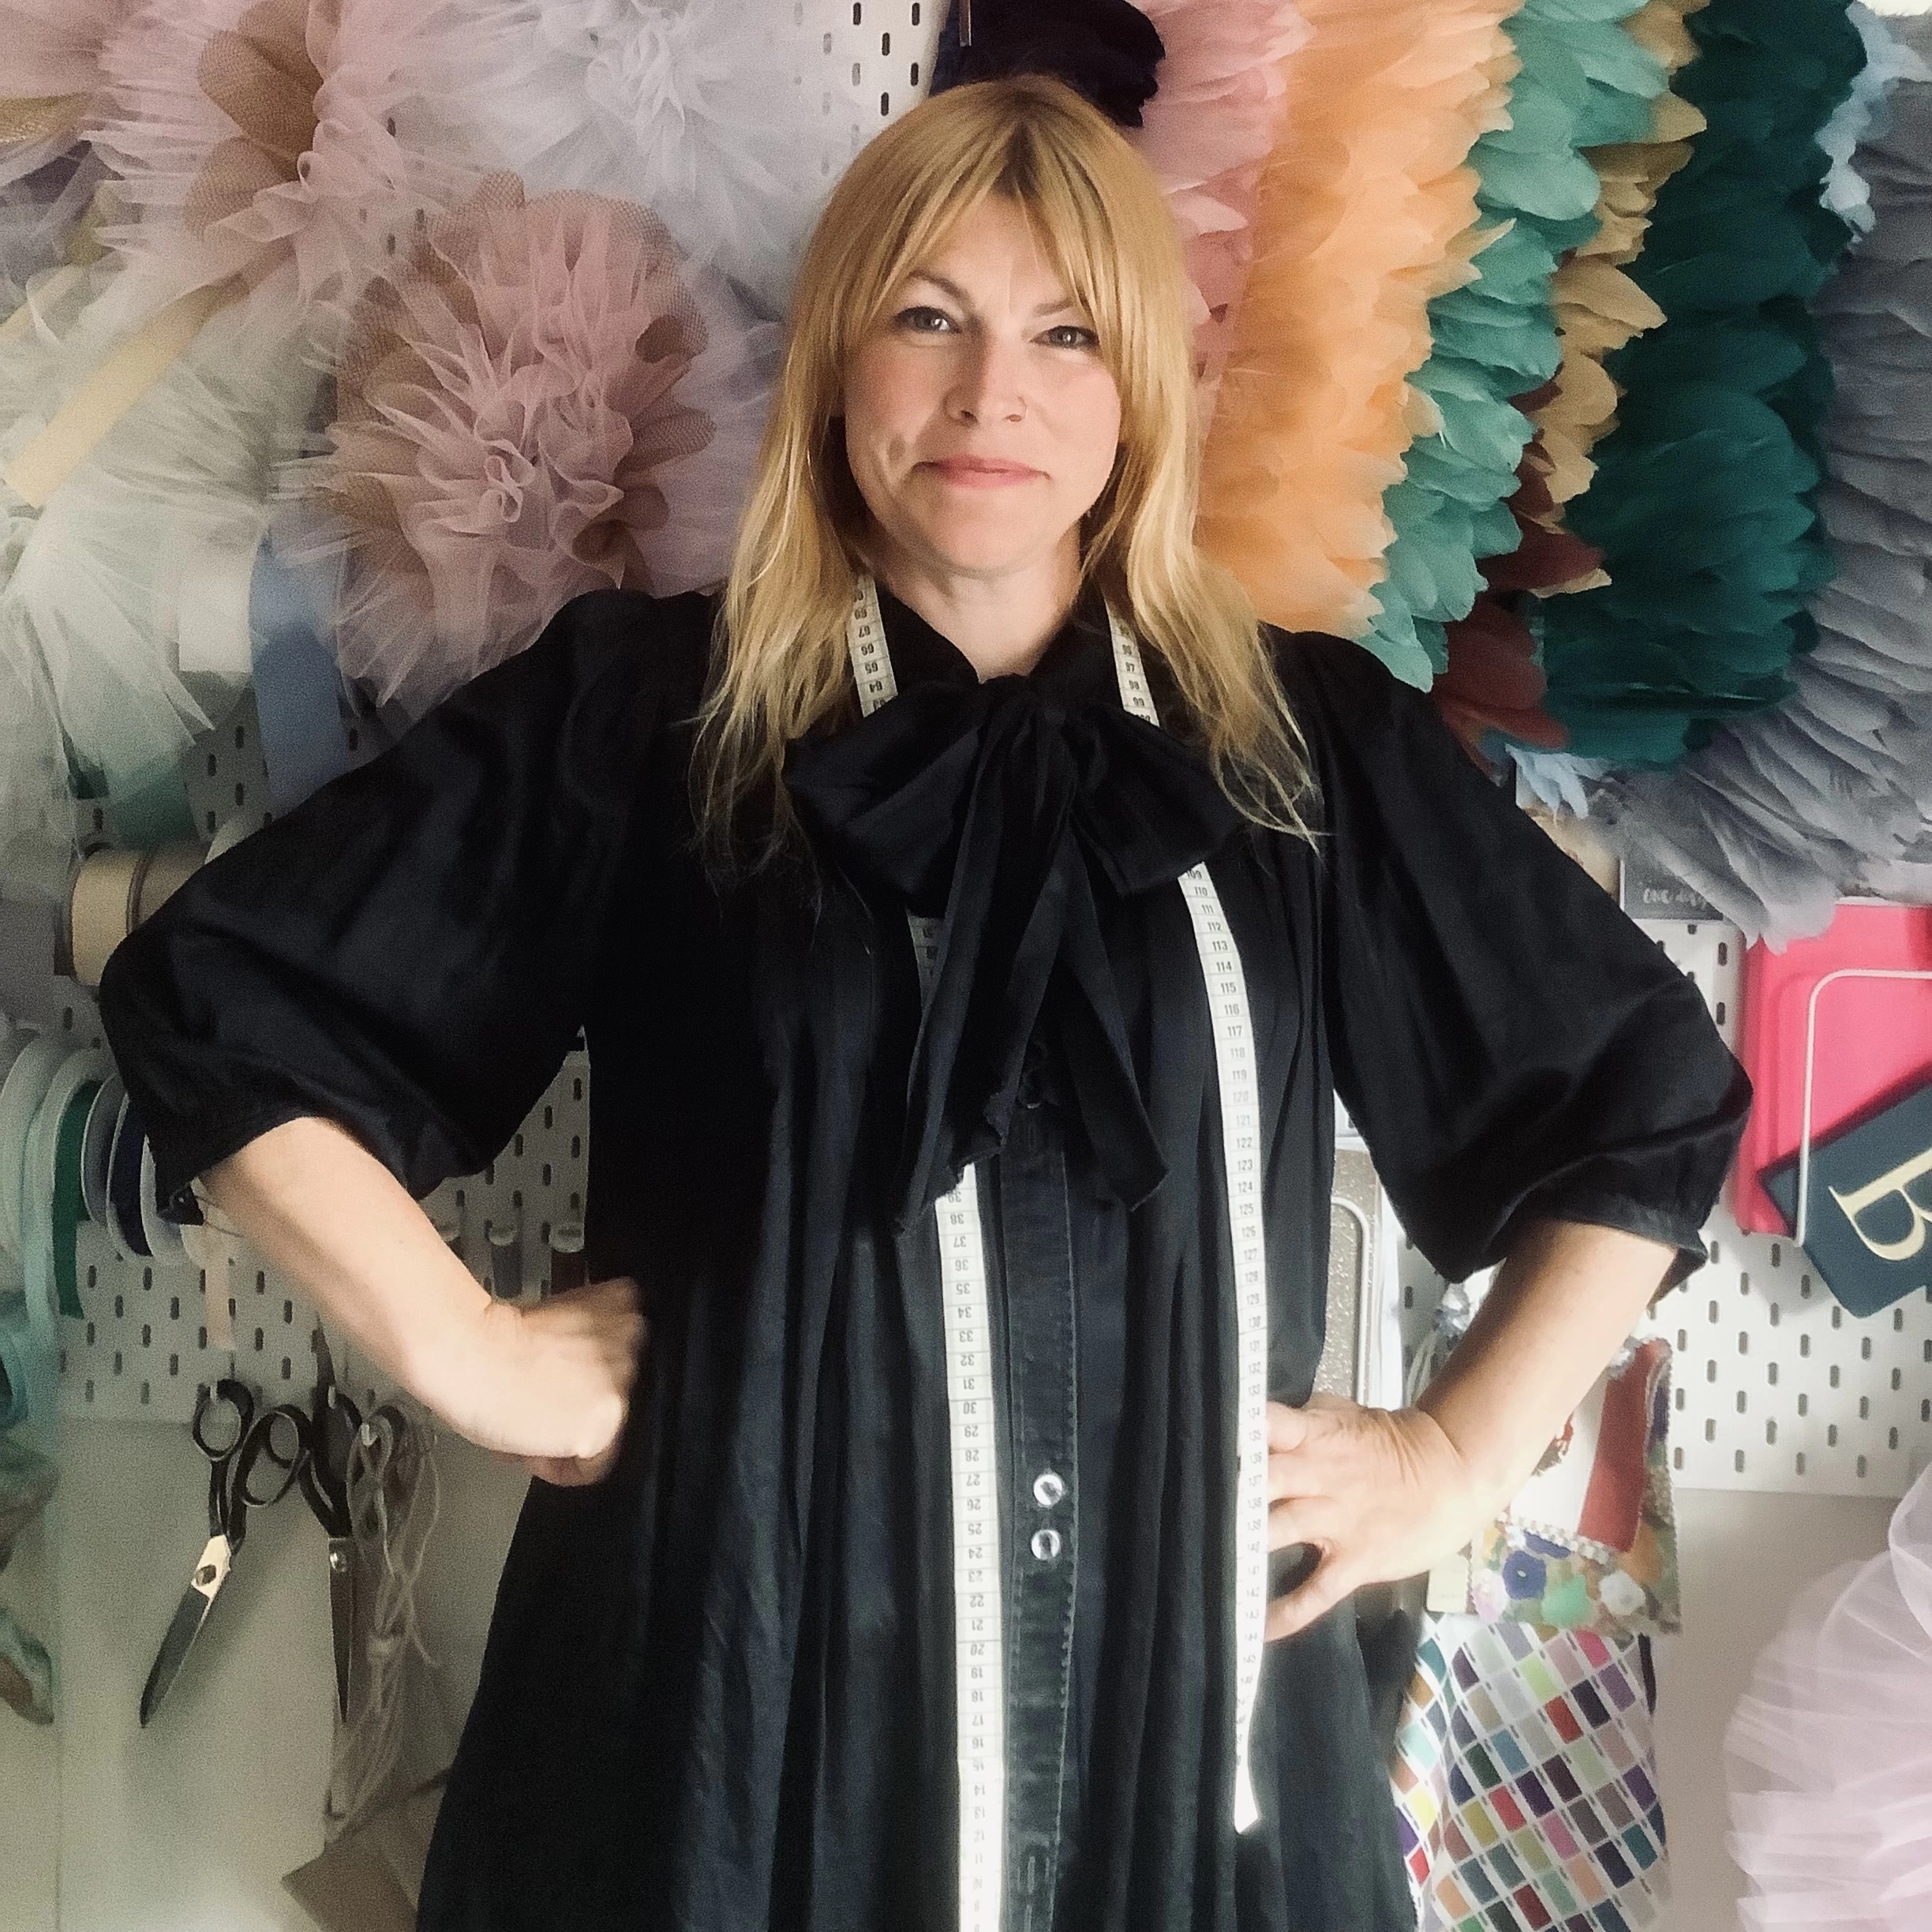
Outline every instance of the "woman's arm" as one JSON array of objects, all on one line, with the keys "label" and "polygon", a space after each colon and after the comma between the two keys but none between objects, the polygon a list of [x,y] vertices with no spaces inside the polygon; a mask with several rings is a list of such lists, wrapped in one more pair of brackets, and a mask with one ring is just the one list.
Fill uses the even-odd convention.
[{"label": "woman's arm", "polygon": [[1295,1589],[1270,1605],[1267,1635],[1278,1638],[1306,1626],[1362,1585],[1416,1575],[1462,1547],[1512,1499],[1631,1330],[1677,1254],[1675,1246],[1604,1226],[1543,1219],[1529,1223],[1503,1262],[1469,1331],[1415,1406],[1391,1413],[1319,1395],[1301,1410],[1269,1404],[1270,1548],[1307,1543],[1319,1554],[1316,1568]]},{"label": "woman's arm", "polygon": [[305,1115],[267,1130],[201,1177],[209,1200],[362,1351],[460,1434],[522,1463],[552,1483],[595,1481],[613,1459],[645,1327],[631,1278],[616,1277],[526,1306],[490,1297],[439,1235],[426,1213],[388,1169],[335,1121]]}]

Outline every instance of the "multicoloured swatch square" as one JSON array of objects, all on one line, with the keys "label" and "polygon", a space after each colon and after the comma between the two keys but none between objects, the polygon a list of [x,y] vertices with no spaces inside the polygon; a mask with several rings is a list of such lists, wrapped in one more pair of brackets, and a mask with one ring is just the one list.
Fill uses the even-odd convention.
[{"label": "multicoloured swatch square", "polygon": [[1664,1823],[1655,1777],[1650,1711],[1638,1639],[1460,1616],[1428,1620],[1398,1731],[1391,1773],[1404,1856],[1417,1900],[1419,1932],[1638,1932],[1656,1922],[1668,1896]]}]

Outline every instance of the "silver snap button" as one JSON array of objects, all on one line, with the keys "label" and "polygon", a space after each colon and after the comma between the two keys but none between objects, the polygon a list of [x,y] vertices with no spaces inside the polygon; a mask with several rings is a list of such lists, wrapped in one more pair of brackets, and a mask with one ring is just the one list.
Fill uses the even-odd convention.
[{"label": "silver snap button", "polygon": [[1050,1508],[1058,1503],[1065,1494],[1065,1483],[1057,1473],[1048,1470],[1037,1476],[1033,1485],[1033,1493],[1040,1507]]},{"label": "silver snap button", "polygon": [[1058,1531],[1050,1528],[1042,1528],[1035,1533],[1031,1541],[1032,1552],[1041,1562],[1052,1562],[1058,1556],[1061,1548],[1061,1539]]}]

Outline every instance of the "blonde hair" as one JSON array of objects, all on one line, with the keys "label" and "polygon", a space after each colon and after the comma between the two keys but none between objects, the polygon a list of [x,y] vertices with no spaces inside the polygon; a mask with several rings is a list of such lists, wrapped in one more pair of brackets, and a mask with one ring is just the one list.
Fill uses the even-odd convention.
[{"label": "blonde hair", "polygon": [[1223,792],[1251,820],[1307,837],[1300,805],[1309,784],[1301,737],[1273,672],[1248,594],[1229,571],[1195,548],[1199,438],[1184,268],[1178,234],[1151,170],[1102,114],[1057,80],[1028,75],[961,86],[918,105],[862,149],[835,189],[810,239],[796,286],[785,353],[717,616],[717,676],[700,712],[692,783],[701,842],[719,861],[730,862],[729,824],[740,801],[769,787],[773,815],[762,858],[789,843],[796,825],[781,775],[786,743],[856,708],[847,668],[845,623],[865,561],[867,512],[845,457],[838,399],[849,359],[908,276],[990,195],[1015,202],[1093,325],[1121,399],[1121,451],[1109,482],[1083,522],[1081,586],[1094,580],[1167,669]]}]

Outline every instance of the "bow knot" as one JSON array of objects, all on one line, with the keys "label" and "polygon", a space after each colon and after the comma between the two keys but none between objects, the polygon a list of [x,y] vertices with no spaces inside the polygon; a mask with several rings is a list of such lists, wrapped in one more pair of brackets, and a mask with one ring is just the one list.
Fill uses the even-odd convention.
[{"label": "bow knot", "polygon": [[1174,736],[1105,698],[1070,698],[1026,676],[964,682],[960,676],[912,685],[850,729],[788,746],[784,777],[806,829],[858,883],[943,921],[909,1075],[905,1135],[894,1187],[893,1217],[903,1232],[1005,1137],[1035,1022],[1051,1006],[1081,1121],[1110,1187],[1131,1208],[1150,1195],[1167,1170],[1141,1099],[1111,968],[1101,936],[1095,884],[1125,897],[1175,879],[1219,847],[1241,821],[1203,760]]}]

